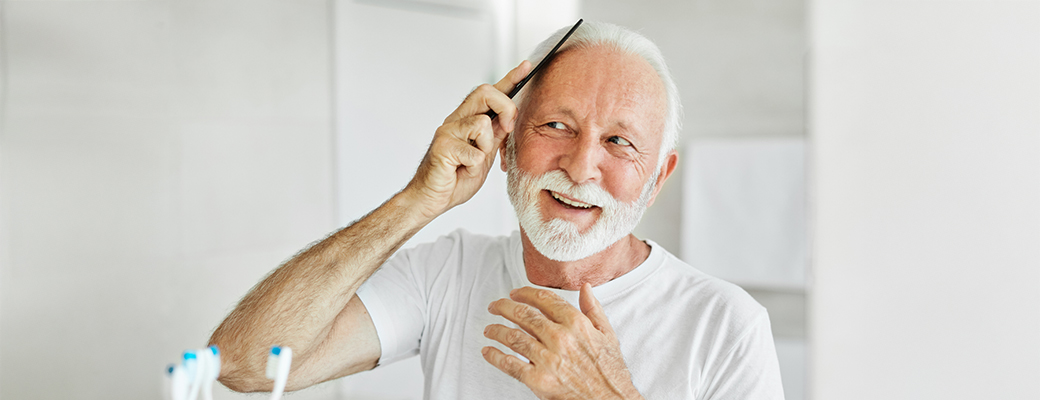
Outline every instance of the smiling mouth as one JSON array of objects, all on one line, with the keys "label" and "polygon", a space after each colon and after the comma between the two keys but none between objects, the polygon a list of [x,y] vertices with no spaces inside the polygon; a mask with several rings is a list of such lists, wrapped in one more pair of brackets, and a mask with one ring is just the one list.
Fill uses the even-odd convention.
[{"label": "smiling mouth", "polygon": [[572,208],[581,209],[590,209],[597,206],[594,205],[566,198],[553,191],[548,191],[553,198],[558,202],[564,205]]}]

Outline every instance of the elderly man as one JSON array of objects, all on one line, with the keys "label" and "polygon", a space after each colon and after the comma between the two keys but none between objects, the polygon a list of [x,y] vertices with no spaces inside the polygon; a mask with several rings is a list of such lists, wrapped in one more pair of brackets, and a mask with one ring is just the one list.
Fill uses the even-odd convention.
[{"label": "elderly man", "polygon": [[[304,250],[255,286],[212,336],[223,351],[224,365],[219,380],[236,391],[271,390],[263,371],[267,348],[274,344],[292,347],[296,354],[288,386],[292,391],[420,353],[426,378],[425,397],[444,399],[621,399],[764,399],[783,398],[767,312],[739,288],[699,272],[651,241],[641,241],[630,233],[677,165],[676,145],[680,114],[677,92],[657,47],[642,36],[613,25],[590,22],[582,25],[514,103],[506,94],[532,69],[526,60],[495,85],[483,85],[474,90],[436,132],[425,158],[407,187],[359,221]],[[508,175],[509,196],[520,219],[520,231],[508,237],[486,237],[459,230],[432,243],[395,253],[402,244],[433,219],[473,197],[494,165],[497,152]],[[541,59],[567,29],[546,40],[534,54]]]}]

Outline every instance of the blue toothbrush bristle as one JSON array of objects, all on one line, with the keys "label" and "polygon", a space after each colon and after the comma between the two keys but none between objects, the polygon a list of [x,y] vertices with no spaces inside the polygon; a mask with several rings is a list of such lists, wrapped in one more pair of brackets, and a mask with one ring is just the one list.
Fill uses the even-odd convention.
[{"label": "blue toothbrush bristle", "polygon": [[281,349],[279,346],[273,346],[271,350],[271,354],[276,355],[280,355]]}]

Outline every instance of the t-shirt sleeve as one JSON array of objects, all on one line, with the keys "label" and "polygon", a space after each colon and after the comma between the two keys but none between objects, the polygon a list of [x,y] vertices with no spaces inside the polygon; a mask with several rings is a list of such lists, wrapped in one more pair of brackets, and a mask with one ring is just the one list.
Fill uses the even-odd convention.
[{"label": "t-shirt sleeve", "polygon": [[711,400],[764,399],[784,399],[779,365],[767,312],[763,311],[749,328],[724,356],[713,366],[714,372],[703,397]]},{"label": "t-shirt sleeve", "polygon": [[357,295],[365,306],[375,326],[380,343],[381,353],[378,365],[386,365],[418,354],[420,342],[427,319],[428,289],[425,284],[428,272],[434,270],[439,270],[445,265],[458,238],[455,233],[441,238],[435,242],[400,251],[389,260],[358,289]]}]

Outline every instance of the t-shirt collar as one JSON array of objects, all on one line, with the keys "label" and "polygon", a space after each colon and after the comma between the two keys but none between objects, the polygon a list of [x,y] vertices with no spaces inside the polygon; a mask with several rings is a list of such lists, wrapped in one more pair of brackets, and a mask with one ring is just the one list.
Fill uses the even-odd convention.
[{"label": "t-shirt collar", "polygon": [[[625,292],[641,283],[662,265],[664,260],[664,251],[659,245],[652,241],[645,241],[651,248],[650,255],[639,266],[619,277],[593,288],[593,294],[604,305]],[[506,262],[511,274],[514,287],[529,286],[549,290],[559,295],[578,308],[579,291],[568,290],[552,288],[536,285],[530,282],[524,267],[522,242],[519,231],[514,231],[509,240],[509,255]]]}]

